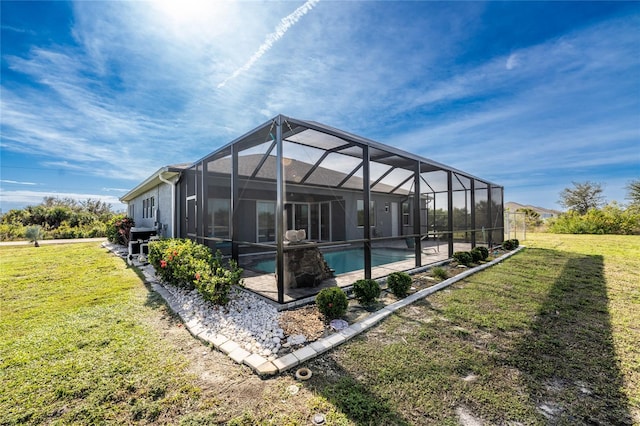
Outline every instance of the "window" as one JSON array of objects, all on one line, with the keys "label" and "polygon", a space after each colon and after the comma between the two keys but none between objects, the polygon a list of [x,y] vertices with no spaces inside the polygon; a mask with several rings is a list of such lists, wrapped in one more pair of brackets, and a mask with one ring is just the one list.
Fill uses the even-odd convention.
[{"label": "window", "polygon": [[209,213],[211,218],[211,226],[209,230],[209,236],[221,238],[229,238],[230,199],[214,199],[210,198],[208,202]]},{"label": "window", "polygon": [[143,200],[143,218],[151,218],[155,216],[154,212],[155,210],[155,197],[150,197]]},{"label": "window", "polygon": [[258,235],[258,242],[266,242],[275,241],[275,220],[276,206],[274,202],[268,201],[257,201],[257,217],[258,225],[257,229]]},{"label": "window", "polygon": [[[364,200],[357,200],[357,227],[364,227]],[[370,212],[369,221],[371,227],[375,226],[375,201],[370,201]]]},{"label": "window", "polygon": [[403,202],[402,205],[402,222],[403,226],[409,226],[410,224],[410,204],[407,202]]}]

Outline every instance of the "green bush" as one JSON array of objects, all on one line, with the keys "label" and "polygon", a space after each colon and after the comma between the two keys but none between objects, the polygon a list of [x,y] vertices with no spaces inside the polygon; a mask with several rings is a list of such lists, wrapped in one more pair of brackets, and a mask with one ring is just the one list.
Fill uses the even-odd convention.
[{"label": "green bush", "polygon": [[410,275],[404,272],[394,272],[388,276],[386,281],[389,288],[396,297],[405,297],[411,287],[412,279]]},{"label": "green bush", "polygon": [[153,265],[161,279],[176,286],[191,289],[195,288],[196,273],[202,276],[208,275],[212,268],[213,257],[209,248],[187,239],[164,239],[166,240],[152,241],[149,244],[149,248],[148,261]]},{"label": "green bush", "polygon": [[581,215],[574,211],[570,211],[559,216],[548,220],[548,231],[552,233],[571,234],[614,234],[635,235],[640,234],[640,209],[632,205],[625,209],[620,205],[615,202],[613,202],[601,209],[590,209],[586,214]]},{"label": "green bush", "polygon": [[230,260],[225,266],[220,250],[213,256],[209,248],[187,239],[165,239],[150,242],[148,260],[154,267],[158,276],[164,281],[177,286],[191,290],[195,288],[202,296],[206,300],[216,304],[225,305],[229,300],[229,294],[233,285],[242,285],[241,275],[243,271],[234,260]]},{"label": "green bush", "polygon": [[0,241],[10,241],[18,239],[22,239],[26,237],[25,236],[26,227],[20,224],[8,223],[0,223]]},{"label": "green bush", "polygon": [[348,306],[348,302],[347,297],[343,290],[338,287],[329,287],[320,291],[316,297],[315,301],[319,311],[324,315],[327,320],[338,318],[342,316],[346,313]]},{"label": "green bush", "polygon": [[478,263],[483,260],[483,254],[479,247],[475,247],[468,253],[470,253],[472,257],[472,261],[475,263]]},{"label": "green bush", "polygon": [[130,229],[135,226],[135,222],[132,218],[121,215],[117,215],[112,218],[108,223],[106,231],[106,235],[109,241],[116,244],[128,245],[129,241]]},{"label": "green bush", "polygon": [[438,278],[442,280],[446,280],[448,278],[448,274],[445,268],[439,267],[433,267],[431,271],[434,277]]},{"label": "green bush", "polygon": [[473,262],[473,258],[471,254],[469,252],[463,251],[458,251],[453,254],[453,258],[460,264],[467,266],[468,266]]},{"label": "green bush", "polygon": [[478,246],[474,248],[481,252],[481,260],[485,260],[487,259],[489,255],[489,251],[487,247],[482,246]]},{"label": "green bush", "polygon": [[233,285],[242,285],[242,281],[241,276],[243,271],[233,259],[229,260],[228,267],[224,268],[221,252],[218,250],[211,263],[211,268],[202,272],[194,272],[194,283],[196,288],[204,299],[218,305],[226,305],[229,301],[229,294]]},{"label": "green bush", "polygon": [[502,246],[503,249],[508,250],[513,250],[519,246],[519,240],[517,239],[509,239],[511,240],[507,240],[503,241]]},{"label": "green bush", "polygon": [[63,221],[58,227],[50,232],[51,236],[55,239],[68,239],[81,238],[83,237],[82,232],[79,228],[75,227],[71,227],[66,221]]},{"label": "green bush", "polygon": [[371,279],[362,279],[355,282],[353,286],[354,295],[359,302],[363,305],[369,305],[375,302],[379,296],[381,291],[379,286],[377,282]]}]

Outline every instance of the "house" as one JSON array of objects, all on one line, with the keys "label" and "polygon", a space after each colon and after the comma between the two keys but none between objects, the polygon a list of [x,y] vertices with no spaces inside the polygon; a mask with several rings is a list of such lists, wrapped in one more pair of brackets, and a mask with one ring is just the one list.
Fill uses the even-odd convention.
[{"label": "house", "polygon": [[[161,236],[190,238],[237,260],[254,282],[262,294],[281,303],[304,294],[298,290],[310,284],[313,292],[326,283],[342,285],[340,279],[375,278],[389,274],[390,265],[400,265],[401,271],[432,263],[435,253],[450,257],[455,250],[500,243],[503,238],[503,187],[432,160],[315,122],[279,115],[192,164],[163,167],[121,198],[138,226],[157,228]],[[306,259],[317,259],[319,251],[334,275],[331,279],[319,275]]]},{"label": "house", "polygon": [[127,205],[127,215],[135,220],[136,227],[156,230],[158,235],[166,237],[177,237],[176,216],[176,185],[182,174],[192,164],[178,164],[176,165],[162,167],[133,189],[120,198],[121,202]]},{"label": "house", "polygon": [[529,209],[536,212],[540,215],[540,220],[545,220],[558,217],[561,213],[560,211],[531,205],[525,205],[514,202],[508,202],[504,204],[505,212],[517,212],[523,210]]}]

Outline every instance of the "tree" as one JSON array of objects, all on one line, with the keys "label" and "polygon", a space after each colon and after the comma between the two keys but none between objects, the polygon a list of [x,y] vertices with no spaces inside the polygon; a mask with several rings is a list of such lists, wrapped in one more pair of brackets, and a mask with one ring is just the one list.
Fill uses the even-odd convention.
[{"label": "tree", "polygon": [[525,214],[525,222],[527,226],[534,227],[542,225],[542,221],[540,218],[540,214],[536,211],[531,208],[520,208],[515,211]]},{"label": "tree", "polygon": [[581,215],[585,214],[591,209],[597,209],[603,205],[604,205],[604,197],[602,194],[603,190],[601,184],[588,181],[582,183],[572,182],[575,188],[565,188],[560,194],[559,204],[569,210],[574,211]]},{"label": "tree", "polygon": [[42,239],[43,236],[41,227],[39,225],[35,225],[27,228],[26,233],[25,231],[25,236],[29,241],[34,243],[34,247],[39,247],[39,245],[38,240]]},{"label": "tree", "polygon": [[631,181],[627,186],[628,194],[627,199],[630,199],[632,205],[636,205],[640,206],[640,179],[636,179]]}]

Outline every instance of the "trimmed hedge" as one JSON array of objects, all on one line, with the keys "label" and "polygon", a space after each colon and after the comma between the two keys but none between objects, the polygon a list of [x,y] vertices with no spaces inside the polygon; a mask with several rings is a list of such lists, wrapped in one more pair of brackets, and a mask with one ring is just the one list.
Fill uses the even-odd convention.
[{"label": "trimmed hedge", "polygon": [[322,290],[318,294],[315,299],[318,309],[325,317],[325,319],[329,320],[341,317],[346,313],[348,306],[348,300],[344,291],[338,287],[330,287]]},{"label": "trimmed hedge", "polygon": [[511,240],[507,240],[503,241],[502,246],[503,249],[508,250],[513,250],[518,247],[519,247],[519,240],[517,239],[509,239]]},{"label": "trimmed hedge", "polygon": [[464,251],[458,251],[453,254],[453,257],[457,262],[466,266],[469,266],[473,261],[472,255],[468,252]]},{"label": "trimmed hedge", "polygon": [[378,284],[375,280],[369,279],[362,279],[355,282],[353,286],[354,295],[359,302],[363,305],[370,305],[376,301],[380,294],[380,288]]},{"label": "trimmed hedge", "polygon": [[412,279],[410,275],[404,272],[394,272],[388,276],[386,281],[389,288],[396,297],[404,297],[407,295],[412,283]]}]

